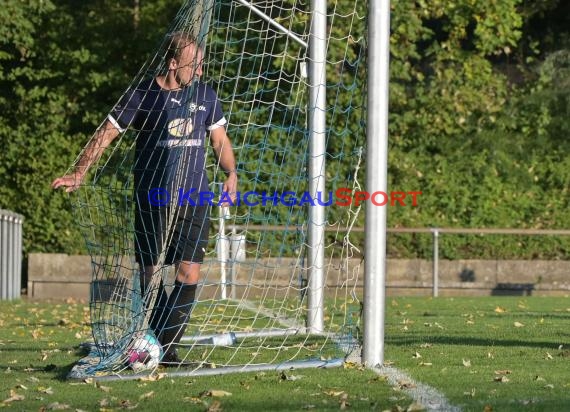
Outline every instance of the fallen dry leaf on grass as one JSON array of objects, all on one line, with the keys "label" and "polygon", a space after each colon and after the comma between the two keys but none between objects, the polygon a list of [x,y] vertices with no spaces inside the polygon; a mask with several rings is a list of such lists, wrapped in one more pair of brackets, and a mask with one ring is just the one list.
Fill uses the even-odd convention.
[{"label": "fallen dry leaf on grass", "polygon": [[96,382],[95,385],[96,387],[104,392],[110,392],[112,388],[110,387],[104,386],[102,385],[98,382]]},{"label": "fallen dry leaf on grass", "polygon": [[367,381],[369,383],[381,382],[383,383],[387,381],[388,380],[388,376],[384,375],[378,375],[372,378]]},{"label": "fallen dry leaf on grass", "polygon": [[50,395],[54,394],[54,392],[52,388],[50,387],[46,388],[42,387],[39,387],[38,390],[41,393],[49,394]]},{"label": "fallen dry leaf on grass", "polygon": [[48,405],[47,406],[45,410],[67,410],[71,409],[71,406],[67,404],[62,404],[58,402],[55,402]]},{"label": "fallen dry leaf on grass", "polygon": [[284,372],[283,371],[280,375],[280,380],[283,381],[295,381],[303,378],[305,376],[301,375],[288,375]]},{"label": "fallen dry leaf on grass", "polygon": [[496,382],[506,383],[510,381],[507,377],[503,375],[504,376],[496,376],[494,379],[495,383]]},{"label": "fallen dry leaf on grass", "polygon": [[352,369],[363,370],[364,368],[364,366],[362,364],[348,361],[343,363],[343,368],[346,369]]},{"label": "fallen dry leaf on grass", "polygon": [[346,393],[343,391],[338,391],[330,390],[323,392],[323,393],[330,396],[337,397],[342,395]]},{"label": "fallen dry leaf on grass", "polygon": [[222,412],[223,410],[223,409],[220,402],[216,400],[217,401],[213,401],[211,405],[208,407],[207,412]]},{"label": "fallen dry leaf on grass", "polygon": [[153,396],[154,396],[154,391],[149,391],[151,392],[148,392],[139,396],[139,400],[141,400],[149,398]]},{"label": "fallen dry leaf on grass", "polygon": [[466,396],[468,396],[474,398],[476,393],[476,389],[474,388],[472,388],[471,391],[462,393]]},{"label": "fallen dry leaf on grass", "polygon": [[199,396],[202,397],[217,397],[232,396],[232,393],[225,391],[221,390],[217,390],[213,389],[215,390],[208,390],[201,393],[200,394]]},{"label": "fallen dry leaf on grass", "polygon": [[204,403],[202,399],[194,396],[189,396],[191,397],[184,397],[183,400],[187,402],[190,402],[196,404],[202,404]]},{"label": "fallen dry leaf on grass", "polygon": [[348,401],[348,394],[344,393],[343,393],[340,399],[339,405],[341,410],[345,410],[346,408],[350,406],[350,404]]},{"label": "fallen dry leaf on grass", "polygon": [[405,411],[408,412],[416,412],[425,411],[426,409],[422,404],[415,402],[414,402],[407,407]]},{"label": "fallen dry leaf on grass", "polygon": [[10,390],[10,397],[4,400],[3,400],[2,404],[8,404],[17,401],[21,401],[25,399],[26,398],[22,395],[16,393],[16,391],[12,390]]},{"label": "fallen dry leaf on grass", "polygon": [[[131,401],[127,399],[128,400],[121,400],[119,403],[121,409],[130,410],[136,409],[138,406],[138,404],[131,404]],[[77,412],[76,410],[75,412]]]},{"label": "fallen dry leaf on grass", "polygon": [[398,387],[401,389],[411,389],[416,387],[416,386],[413,382],[405,380],[399,380],[398,382],[397,380]]},{"label": "fallen dry leaf on grass", "polygon": [[165,376],[166,378],[166,373],[156,373],[158,374],[153,374],[148,376],[144,376],[139,379],[139,381],[157,381],[163,379]]}]

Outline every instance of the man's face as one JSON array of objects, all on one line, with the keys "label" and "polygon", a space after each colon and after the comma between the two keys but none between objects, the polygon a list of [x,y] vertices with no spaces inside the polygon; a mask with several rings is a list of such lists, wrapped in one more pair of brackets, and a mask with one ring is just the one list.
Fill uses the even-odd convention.
[{"label": "man's face", "polygon": [[177,61],[173,60],[171,63],[171,69],[175,70],[175,76],[180,87],[184,87],[190,84],[195,77],[200,78],[202,74],[203,51],[194,44],[190,44],[185,46],[181,52],[180,56]]}]

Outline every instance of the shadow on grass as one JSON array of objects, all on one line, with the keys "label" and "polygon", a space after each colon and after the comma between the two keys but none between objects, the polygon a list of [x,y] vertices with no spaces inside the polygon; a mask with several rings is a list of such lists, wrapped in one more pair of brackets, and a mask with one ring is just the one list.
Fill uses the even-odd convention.
[{"label": "shadow on grass", "polygon": [[[85,350],[79,346],[77,346],[68,349],[74,351],[73,355],[77,358],[71,363],[63,365],[54,362],[38,364],[41,361],[32,362],[25,364],[15,365],[17,364],[0,364],[0,370],[10,370],[14,372],[26,373],[37,372],[43,372],[47,374],[51,374],[53,378],[59,381],[67,381],[67,376],[71,370],[81,358],[83,358],[86,354]],[[20,346],[12,348],[9,347],[2,350],[2,352],[7,352],[11,351],[16,352],[28,352],[37,353],[38,349],[37,347],[25,347]]]},{"label": "shadow on grass", "polygon": [[42,372],[52,374],[53,378],[60,381],[65,381],[68,374],[76,363],[74,362],[67,365],[57,365],[52,363],[45,365],[39,365],[29,364],[25,366],[14,367],[14,365],[4,365],[0,364],[0,370],[10,370],[13,372],[27,373],[36,372]]},{"label": "shadow on grass", "polygon": [[56,367],[54,371],[54,379],[58,380],[59,381],[69,381],[68,376],[73,367],[76,365],[76,361],[67,365],[63,366]]},{"label": "shadow on grass", "polygon": [[531,341],[526,341],[510,339],[503,340],[499,339],[488,339],[476,337],[459,336],[455,337],[445,336],[436,336],[432,335],[426,336],[407,336],[386,337],[385,342],[388,344],[406,346],[412,344],[433,343],[451,345],[493,347],[501,346],[506,347],[521,347],[558,349],[561,343],[566,346],[570,346],[570,341],[566,342],[557,341],[559,342]]}]

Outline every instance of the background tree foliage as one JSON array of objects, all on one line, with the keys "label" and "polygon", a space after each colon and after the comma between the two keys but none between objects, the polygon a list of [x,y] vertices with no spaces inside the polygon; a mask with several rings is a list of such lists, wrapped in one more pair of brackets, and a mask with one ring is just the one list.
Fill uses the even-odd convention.
[{"label": "background tree foliage", "polygon": [[24,247],[26,252],[58,252],[77,253],[86,251],[78,229],[74,227],[70,207],[66,197],[50,188],[51,181],[66,171],[110,108],[124,90],[161,37],[178,8],[165,1],[143,7],[135,17],[135,2],[97,1],[86,2],[33,0],[28,2],[8,0],[0,12],[0,113],[0,143],[3,148],[0,163],[0,206],[25,215],[24,234]]},{"label": "background tree foliage", "polygon": [[[570,6],[564,1],[483,0],[392,0],[389,182],[391,190],[422,190],[418,207],[394,207],[389,209],[389,227],[493,227],[566,228],[569,220],[570,145],[569,141],[570,45]],[[67,197],[50,189],[49,183],[68,168],[94,130],[158,44],[183,1],[149,0],[79,2],[70,0],[5,0],[0,13],[0,207],[24,214],[25,252],[84,252],[83,242],[73,222]],[[540,257],[565,258],[569,247],[564,239],[480,238],[445,237],[442,252],[448,257]],[[428,237],[407,235],[390,237],[389,246],[391,256],[425,256],[431,251]],[[359,148],[352,133],[328,141],[329,157],[355,155]],[[356,46],[346,53],[346,68],[367,52]],[[358,87],[366,87],[363,68],[342,75],[356,78]],[[243,168],[258,161],[259,152],[255,150],[239,160]],[[350,165],[344,170],[334,171],[339,184],[351,178]],[[338,10],[351,9],[354,0],[338,0]],[[345,129],[342,116],[335,115],[332,128]],[[357,118],[349,124],[353,134],[363,133]],[[266,136],[278,148],[279,134]],[[355,34],[365,36],[365,27],[354,26]],[[273,153],[286,165],[287,154]],[[365,13],[365,1],[359,2],[359,13]]]},{"label": "background tree foliage", "polygon": [[[472,1],[394,2],[392,48],[390,171],[391,185],[406,190],[423,190],[420,205],[415,211],[408,208],[390,209],[390,226],[565,228],[568,220],[567,150],[557,142],[566,141],[568,124],[568,90],[556,90],[555,79],[563,75],[568,44],[568,13],[563,13],[569,6],[555,1],[542,3],[540,8],[532,7],[533,2],[513,1],[495,2]],[[446,257],[565,257],[568,243],[560,239],[487,237],[483,238],[448,236],[442,249]],[[399,237],[391,242],[392,254],[410,256],[409,240]],[[431,253],[430,238],[421,239],[423,253],[415,249],[411,255]]]}]

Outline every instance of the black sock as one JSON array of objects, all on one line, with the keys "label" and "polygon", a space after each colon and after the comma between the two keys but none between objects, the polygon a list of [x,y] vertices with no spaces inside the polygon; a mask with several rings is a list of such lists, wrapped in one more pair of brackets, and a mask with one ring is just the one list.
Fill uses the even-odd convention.
[{"label": "black sock", "polygon": [[197,288],[197,284],[183,284],[177,280],[164,309],[160,324],[164,324],[161,328],[161,333],[159,339],[166,352],[172,351],[179,342],[184,333],[194,301]]},{"label": "black sock", "polygon": [[[161,279],[158,286],[158,290],[154,305],[150,319],[149,324],[150,328],[154,331],[155,335],[157,338],[160,332],[159,327],[162,314],[163,315],[165,306],[166,306],[168,297],[166,293],[162,279]],[[151,281],[152,276],[148,278],[142,272],[140,277],[141,289],[141,293],[146,306],[146,302],[145,295],[150,291],[147,291],[149,285]],[[145,311],[148,310],[145,306]]]}]

